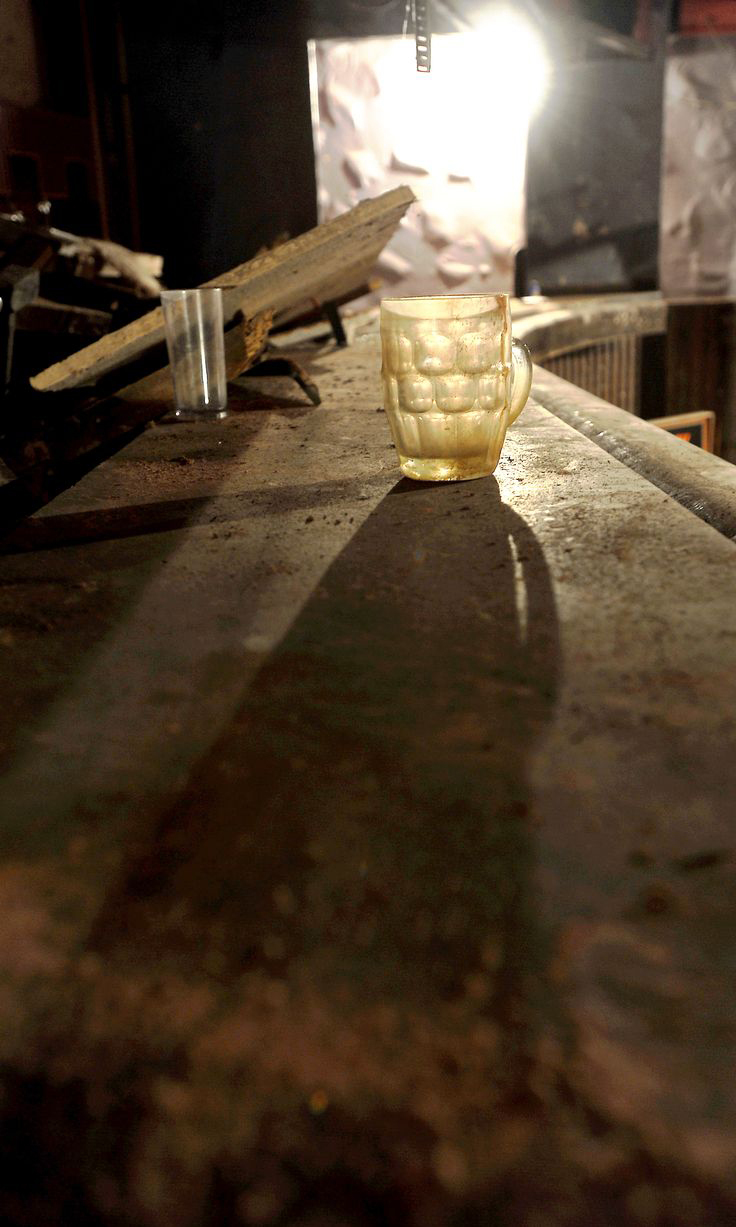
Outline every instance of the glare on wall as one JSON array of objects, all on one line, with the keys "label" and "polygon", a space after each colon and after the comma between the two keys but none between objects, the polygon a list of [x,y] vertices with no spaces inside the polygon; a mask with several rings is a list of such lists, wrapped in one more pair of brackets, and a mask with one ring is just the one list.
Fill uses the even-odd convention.
[{"label": "glare on wall", "polygon": [[432,73],[416,73],[413,40],[401,37],[314,41],[309,48],[314,140],[320,220],[330,219],[362,200],[407,182],[419,200],[380,259],[377,274],[392,293],[470,292],[513,289],[515,256],[525,242],[525,175],[528,129],[531,116],[543,101],[549,70],[545,49],[533,27],[522,17],[504,8],[495,8],[478,30],[432,37]]}]

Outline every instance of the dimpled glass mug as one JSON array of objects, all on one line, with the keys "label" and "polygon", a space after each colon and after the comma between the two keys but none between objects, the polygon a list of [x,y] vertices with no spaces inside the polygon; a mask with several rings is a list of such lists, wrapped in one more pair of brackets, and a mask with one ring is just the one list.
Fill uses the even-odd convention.
[{"label": "dimpled glass mug", "polygon": [[496,468],[509,424],[516,419],[527,401],[532,379],[532,361],[525,345],[512,340],[508,294],[495,294],[384,299],[381,304],[382,371],[385,407],[403,474],[415,479],[433,481],[465,480],[490,475]]}]

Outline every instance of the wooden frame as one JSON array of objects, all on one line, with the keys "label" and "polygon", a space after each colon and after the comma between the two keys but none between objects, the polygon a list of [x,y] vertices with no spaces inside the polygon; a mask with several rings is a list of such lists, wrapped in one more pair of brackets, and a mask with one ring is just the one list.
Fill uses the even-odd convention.
[{"label": "wooden frame", "polygon": [[710,453],[714,452],[716,415],[711,409],[694,412],[677,414],[664,417],[649,419],[650,423],[658,426],[670,433]]}]

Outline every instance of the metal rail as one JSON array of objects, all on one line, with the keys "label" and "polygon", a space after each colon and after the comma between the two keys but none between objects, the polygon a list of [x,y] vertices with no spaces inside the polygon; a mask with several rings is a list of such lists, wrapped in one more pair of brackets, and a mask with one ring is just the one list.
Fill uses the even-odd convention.
[{"label": "metal rail", "polygon": [[532,394],[538,403],[586,436],[625,465],[650,481],[728,538],[736,540],[736,468],[726,461],[687,444],[637,416],[641,379],[647,377],[641,366],[641,342],[643,336],[664,334],[667,324],[667,303],[657,294],[632,294],[573,300],[562,304],[548,300],[518,302],[514,314],[514,333],[527,344],[537,365]]}]

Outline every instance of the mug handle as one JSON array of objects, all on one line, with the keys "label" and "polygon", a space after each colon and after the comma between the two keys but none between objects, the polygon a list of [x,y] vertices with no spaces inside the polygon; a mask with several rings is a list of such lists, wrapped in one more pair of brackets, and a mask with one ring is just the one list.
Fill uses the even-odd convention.
[{"label": "mug handle", "polygon": [[511,393],[509,407],[509,425],[517,419],[527,401],[532,383],[533,365],[527,345],[512,338]]}]

